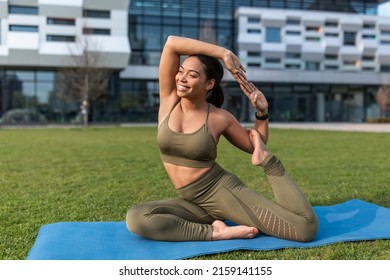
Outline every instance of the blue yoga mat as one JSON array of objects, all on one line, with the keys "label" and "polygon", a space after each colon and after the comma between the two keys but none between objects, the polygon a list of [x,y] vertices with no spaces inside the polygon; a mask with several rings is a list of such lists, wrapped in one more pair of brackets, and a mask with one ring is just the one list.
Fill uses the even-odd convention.
[{"label": "blue yoga mat", "polygon": [[238,250],[272,250],[286,248],[305,248],[316,247],[339,242],[385,239],[390,239],[390,209],[356,199],[341,204],[330,206],[320,206],[314,207],[319,219],[319,230],[315,239],[307,243],[300,243],[262,235],[252,239],[242,239],[215,241],[163,242],[144,239],[128,231],[124,222],[64,222],[45,225],[41,227],[36,241],[29,253],[27,259],[32,260],[167,260],[184,259],[201,255],[205,255]]}]

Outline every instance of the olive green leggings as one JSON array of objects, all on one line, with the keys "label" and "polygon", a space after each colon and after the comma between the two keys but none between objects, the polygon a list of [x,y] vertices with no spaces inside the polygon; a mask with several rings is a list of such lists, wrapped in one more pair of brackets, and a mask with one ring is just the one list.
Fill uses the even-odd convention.
[{"label": "olive green leggings", "polygon": [[212,223],[216,220],[229,220],[239,225],[255,226],[262,233],[269,235],[291,240],[305,242],[312,240],[317,231],[318,224],[316,214],[305,196],[286,172],[280,160],[271,154],[263,163],[262,166],[274,192],[276,203],[255,192],[249,188],[237,177],[216,164],[201,178],[177,190],[182,198],[150,202],[132,207],[128,212],[126,218],[127,229],[145,238],[157,240],[170,241],[212,240]]}]

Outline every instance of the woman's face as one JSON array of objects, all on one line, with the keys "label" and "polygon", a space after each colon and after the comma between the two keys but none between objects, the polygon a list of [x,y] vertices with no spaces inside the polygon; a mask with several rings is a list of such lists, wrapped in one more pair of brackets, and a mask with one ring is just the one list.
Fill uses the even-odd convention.
[{"label": "woman's face", "polygon": [[189,57],[184,60],[183,64],[179,67],[179,71],[176,75],[176,80],[177,92],[178,96],[183,97],[193,96],[191,97],[199,96],[204,97],[209,90],[213,88],[215,80],[208,80],[203,66],[197,57]]}]

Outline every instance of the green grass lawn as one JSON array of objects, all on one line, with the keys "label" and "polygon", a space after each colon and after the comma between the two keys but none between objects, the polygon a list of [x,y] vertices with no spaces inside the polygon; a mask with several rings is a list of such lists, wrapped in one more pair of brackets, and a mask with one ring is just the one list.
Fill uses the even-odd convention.
[{"label": "green grass lawn", "polygon": [[[0,259],[25,259],[35,241],[39,228],[44,224],[65,221],[123,221],[127,210],[131,206],[142,202],[173,197],[177,196],[163,168],[156,143],[156,128],[122,128],[118,127],[102,128],[89,128],[0,130]],[[271,129],[268,148],[282,160],[287,170],[307,195],[313,205],[330,205],[356,198],[390,208],[390,134],[380,133],[356,133]],[[390,259],[390,239],[376,241],[343,243],[310,249],[290,249],[271,251],[240,251],[202,257],[197,259]],[[251,187],[272,198],[271,189],[262,172],[250,165],[250,155],[239,151],[222,138],[218,151],[218,162],[228,170],[238,175]]]}]

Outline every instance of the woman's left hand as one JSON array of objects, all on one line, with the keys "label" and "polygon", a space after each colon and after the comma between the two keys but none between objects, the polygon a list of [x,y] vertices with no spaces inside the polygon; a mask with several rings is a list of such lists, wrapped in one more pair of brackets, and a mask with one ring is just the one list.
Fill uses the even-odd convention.
[{"label": "woman's left hand", "polygon": [[240,84],[247,82],[247,79],[245,74],[246,70],[245,69],[240,62],[237,56],[232,52],[228,50],[227,49],[222,59],[222,60],[228,70],[232,75],[236,81]]},{"label": "woman's left hand", "polygon": [[254,86],[254,84],[248,81],[249,82],[241,83],[240,82],[240,86],[244,94],[247,96],[251,103],[254,108],[259,111],[264,115],[264,114],[268,113],[268,103],[263,93]]}]

